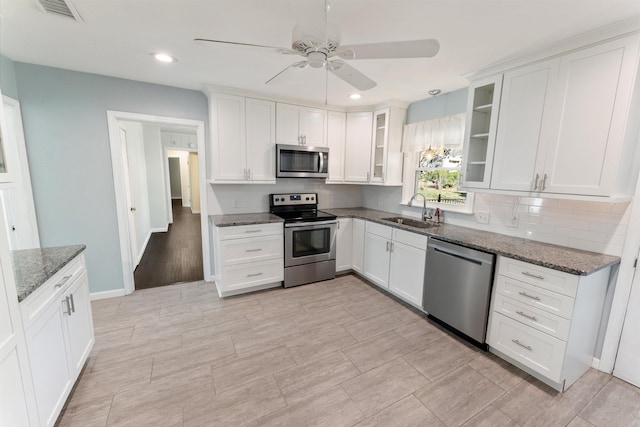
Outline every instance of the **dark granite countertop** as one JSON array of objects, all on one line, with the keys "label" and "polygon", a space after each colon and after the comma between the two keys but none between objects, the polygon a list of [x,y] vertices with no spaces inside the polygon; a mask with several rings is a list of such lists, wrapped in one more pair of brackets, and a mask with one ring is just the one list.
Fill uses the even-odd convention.
[{"label": "dark granite countertop", "polygon": [[268,213],[253,213],[249,214],[239,214],[217,215],[212,215],[211,218],[215,227],[222,227],[247,225],[284,222],[283,219],[275,215]]},{"label": "dark granite countertop", "polygon": [[519,238],[515,237],[448,224],[442,224],[436,227],[425,229],[418,228],[403,224],[399,224],[381,219],[401,215],[364,208],[341,208],[339,209],[322,209],[339,217],[355,217],[422,234],[449,242],[476,249],[501,255],[575,275],[586,275],[620,262],[620,257],[607,255]]},{"label": "dark granite countertop", "polygon": [[85,244],[69,246],[43,248],[20,250],[12,251],[14,272],[18,297],[18,301],[21,302],[36,290],[50,278],[59,271],[86,248]]}]

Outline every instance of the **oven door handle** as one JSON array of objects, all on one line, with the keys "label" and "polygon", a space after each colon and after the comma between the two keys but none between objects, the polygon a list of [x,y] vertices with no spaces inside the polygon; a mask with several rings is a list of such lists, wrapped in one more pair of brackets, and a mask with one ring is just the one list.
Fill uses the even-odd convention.
[{"label": "oven door handle", "polygon": [[337,220],[328,220],[326,221],[307,222],[301,223],[288,223],[290,224],[285,223],[285,228],[302,227],[306,227],[320,225],[333,225],[337,224]]}]

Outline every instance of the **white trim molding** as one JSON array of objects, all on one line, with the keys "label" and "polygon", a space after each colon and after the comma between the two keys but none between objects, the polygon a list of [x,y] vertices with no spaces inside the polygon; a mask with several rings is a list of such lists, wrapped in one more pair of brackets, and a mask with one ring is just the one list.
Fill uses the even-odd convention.
[{"label": "white trim molding", "polygon": [[[206,190],[206,161],[205,126],[204,121],[151,115],[107,110],[107,116],[111,154],[118,225],[118,230],[123,276],[123,294],[130,294],[135,290],[133,273],[135,260],[129,244],[128,208],[126,198],[122,145],[120,140],[119,121],[130,121],[160,125],[168,125],[189,127],[196,130],[198,159],[200,174],[199,179],[201,188]],[[209,277],[211,272],[210,249],[210,239],[207,222],[208,216],[207,212],[206,191],[201,191],[201,225],[204,277]]]},{"label": "white trim molding", "polygon": [[125,296],[125,292],[124,289],[116,289],[114,290],[105,291],[97,292],[91,292],[90,295],[90,300],[93,301],[112,298]]}]

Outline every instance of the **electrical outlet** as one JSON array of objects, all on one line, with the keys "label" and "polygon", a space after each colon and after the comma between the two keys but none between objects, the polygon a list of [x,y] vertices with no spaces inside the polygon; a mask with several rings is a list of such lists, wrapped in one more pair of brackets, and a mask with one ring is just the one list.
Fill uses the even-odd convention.
[{"label": "electrical outlet", "polygon": [[490,212],[486,211],[479,211],[475,213],[475,214],[477,222],[483,224],[489,224]]},{"label": "electrical outlet", "polygon": [[518,227],[519,216],[516,212],[509,220],[507,225],[510,227]]}]

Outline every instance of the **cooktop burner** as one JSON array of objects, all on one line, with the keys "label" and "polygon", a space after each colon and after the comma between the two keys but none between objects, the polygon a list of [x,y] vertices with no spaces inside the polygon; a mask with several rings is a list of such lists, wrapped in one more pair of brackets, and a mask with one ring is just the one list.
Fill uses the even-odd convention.
[{"label": "cooktop burner", "polygon": [[289,193],[287,194],[270,194],[270,212],[284,219],[286,223],[299,222],[308,222],[334,220],[338,217],[329,213],[317,210],[318,198],[316,193]]}]

